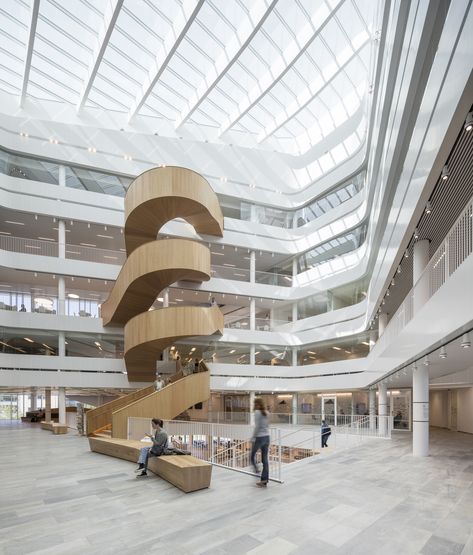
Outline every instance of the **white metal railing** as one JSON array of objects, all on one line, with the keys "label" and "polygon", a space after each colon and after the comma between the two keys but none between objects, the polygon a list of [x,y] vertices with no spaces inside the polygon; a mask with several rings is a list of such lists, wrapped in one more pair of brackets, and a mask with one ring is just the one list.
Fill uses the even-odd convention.
[{"label": "white metal railing", "polygon": [[[174,446],[189,451],[197,458],[211,462],[216,465],[223,466],[230,469],[251,474],[255,474],[251,462],[251,437],[253,429],[250,425],[221,424],[204,422],[196,422],[171,420],[164,423],[164,428],[168,434],[171,442]],[[281,454],[280,429],[270,428],[271,439],[269,457],[269,476],[272,481],[281,481]],[[146,433],[151,433],[150,418],[129,417],[128,422],[128,439],[142,440]]]},{"label": "white metal railing", "polygon": [[[43,256],[58,257],[59,249],[57,242],[1,235],[0,238],[0,249],[23,254],[31,254]],[[65,258],[72,259],[103,263],[121,265],[125,262],[126,257],[125,252],[85,246],[81,245],[65,244]]]},{"label": "white metal railing", "polygon": [[419,307],[433,296],[438,290],[473,252],[473,199],[472,197],[430,260],[417,281],[387,325],[383,333],[377,342],[375,348],[384,350],[414,317],[417,302]]},{"label": "white metal railing", "polygon": [[[344,426],[352,424],[365,418],[365,415],[350,414],[348,415],[337,414],[336,416],[332,414],[306,413],[278,412],[280,413],[268,412],[270,423],[274,425],[320,426],[323,419],[331,426]],[[235,424],[249,424],[251,420],[251,413],[246,411],[231,411],[226,412],[214,411],[207,412],[207,422]]]},{"label": "white metal railing", "polygon": [[[275,331],[279,326],[284,325],[289,323],[288,321],[278,320],[271,320],[267,318],[255,318],[255,330],[260,331]],[[224,328],[234,329],[251,330],[251,321],[249,316],[238,316],[240,317],[235,317],[231,320],[227,319],[224,323]]]},{"label": "white metal railing", "polygon": [[[250,282],[251,277],[249,269],[246,269],[229,266],[212,265],[212,277],[239,281]],[[286,274],[280,274],[272,272],[256,271],[255,274],[255,283],[279,286],[292,287],[292,277]]]}]

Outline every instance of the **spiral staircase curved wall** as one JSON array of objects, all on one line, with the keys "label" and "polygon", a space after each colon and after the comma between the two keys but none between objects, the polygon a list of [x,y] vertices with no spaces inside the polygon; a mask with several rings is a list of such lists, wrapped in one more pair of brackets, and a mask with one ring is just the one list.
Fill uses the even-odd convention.
[{"label": "spiral staircase curved wall", "polygon": [[[210,279],[210,250],[207,245],[193,240],[175,238],[157,240],[157,235],[164,224],[172,219],[181,218],[192,224],[197,232],[219,236],[223,236],[223,217],[217,197],[206,180],[194,171],[178,167],[154,168],[137,177],[129,187],[125,200],[126,219],[124,228],[127,258],[109,296],[102,306],[103,325],[124,325],[125,349],[125,362],[129,381],[150,382],[154,380],[157,360],[162,351],[179,339],[222,334],[224,325],[223,315],[217,306],[204,307],[185,306],[150,309],[161,291],[179,280],[184,280],[201,282]],[[89,412],[88,434],[112,425],[112,437],[125,437],[127,418],[131,416],[173,418],[194,404],[208,400],[210,393],[209,369],[203,364],[204,371],[185,377],[181,373],[178,379],[157,393],[148,387]]]}]

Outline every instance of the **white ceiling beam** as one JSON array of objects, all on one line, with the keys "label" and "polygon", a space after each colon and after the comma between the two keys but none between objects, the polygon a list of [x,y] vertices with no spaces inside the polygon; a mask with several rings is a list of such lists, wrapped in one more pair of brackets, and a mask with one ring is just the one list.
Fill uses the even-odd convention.
[{"label": "white ceiling beam", "polygon": [[[329,9],[324,2],[318,11],[312,16],[312,20],[306,24],[296,37],[273,63],[268,71],[262,75],[258,82],[257,86],[253,87],[226,120],[219,131],[219,137],[229,130],[263,98],[273,86],[283,78],[293,65],[305,52],[317,37],[325,26],[331,19],[337,11],[345,2],[345,0],[340,0],[334,8]],[[325,9],[323,14],[320,14],[320,9]],[[318,31],[314,33],[314,25]]]},{"label": "white ceiling beam", "polygon": [[267,8],[262,3],[256,2],[242,25],[238,28],[236,33],[225,47],[224,51],[219,57],[206,76],[198,86],[194,94],[187,104],[186,109],[182,111],[177,119],[175,126],[177,129],[189,119],[195,111],[216,86],[247,47],[273,10],[279,0],[273,0]]},{"label": "white ceiling beam", "polygon": [[39,9],[40,4],[40,0],[33,0],[31,8],[31,13],[28,37],[27,52],[26,51],[25,61],[20,99],[20,106],[22,109],[26,97],[32,58],[34,46]]},{"label": "white ceiling beam", "polygon": [[166,36],[164,42],[154,61],[153,66],[148,72],[148,74],[130,109],[128,116],[128,121],[132,120],[139,112],[172,58],[186,34],[188,30],[194,21],[205,0],[199,0],[196,5],[195,0],[184,0],[181,11],[173,23],[171,31]]},{"label": "white ceiling beam", "polygon": [[290,105],[286,107],[284,111],[275,116],[272,124],[266,127],[257,137],[258,144],[270,137],[297,115],[310,104],[315,97],[319,95],[333,82],[336,77],[340,75],[355,58],[358,57],[361,51],[369,41],[369,36],[354,52],[334,73],[329,79],[320,86],[314,89],[313,84],[309,83],[308,87],[302,91]]},{"label": "white ceiling beam", "polygon": [[77,112],[82,109],[86,102],[99,68],[123,4],[124,0],[115,0],[115,2],[111,1],[108,2],[101,27],[98,34],[96,45],[93,52],[87,78],[84,82],[77,106]]}]

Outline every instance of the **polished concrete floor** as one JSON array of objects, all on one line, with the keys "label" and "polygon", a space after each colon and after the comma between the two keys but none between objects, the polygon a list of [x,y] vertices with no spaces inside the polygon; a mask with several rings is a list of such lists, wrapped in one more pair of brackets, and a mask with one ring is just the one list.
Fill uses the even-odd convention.
[{"label": "polished concrete floor", "polygon": [[187,495],[153,475],[141,480],[134,477],[134,464],[89,452],[87,440],[75,435],[55,436],[32,425],[4,425],[0,426],[0,471],[2,477],[0,495],[0,554],[147,554],[269,554],[405,555],[412,554],[473,554],[473,436],[432,429],[431,457],[424,459],[413,459],[410,453],[410,435],[400,433],[390,440],[371,441],[359,447],[298,465],[286,473],[284,485],[272,484],[265,490],[256,489],[253,477],[214,467],[212,488]]}]

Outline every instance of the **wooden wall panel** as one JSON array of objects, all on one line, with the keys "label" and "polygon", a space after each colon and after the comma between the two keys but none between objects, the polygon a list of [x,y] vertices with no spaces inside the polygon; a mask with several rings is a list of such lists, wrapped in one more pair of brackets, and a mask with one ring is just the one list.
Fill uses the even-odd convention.
[{"label": "wooden wall panel", "polygon": [[127,439],[128,421],[128,417],[134,417],[172,419],[192,406],[200,402],[207,401],[210,397],[210,373],[207,371],[192,374],[174,382],[164,388],[113,412],[112,419],[112,434],[113,438],[118,438]]},{"label": "wooden wall panel", "polygon": [[189,169],[171,166],[163,168],[155,168],[145,172],[136,178],[128,189],[125,201],[125,213],[126,217],[125,232],[126,247],[128,255],[142,244],[156,238],[158,232],[165,223],[176,218],[182,218],[191,224],[198,233],[223,237],[223,216],[219,205],[218,198],[206,180],[199,174]]},{"label": "wooden wall panel", "polygon": [[166,308],[145,312],[131,319],[125,326],[125,360],[129,381],[149,381],[153,379],[155,372],[155,362],[160,352],[177,340],[189,337],[217,335],[223,334],[224,320],[223,315],[218,307],[192,307],[181,306]]},{"label": "wooden wall panel", "polygon": [[102,305],[101,312],[104,325],[113,324],[124,324],[133,317],[148,310],[160,292],[166,287],[180,280],[196,281],[200,282],[209,280],[211,275],[210,252],[207,246],[192,240],[176,239],[154,241],[144,244],[133,251],[124,264],[108,298]]}]

